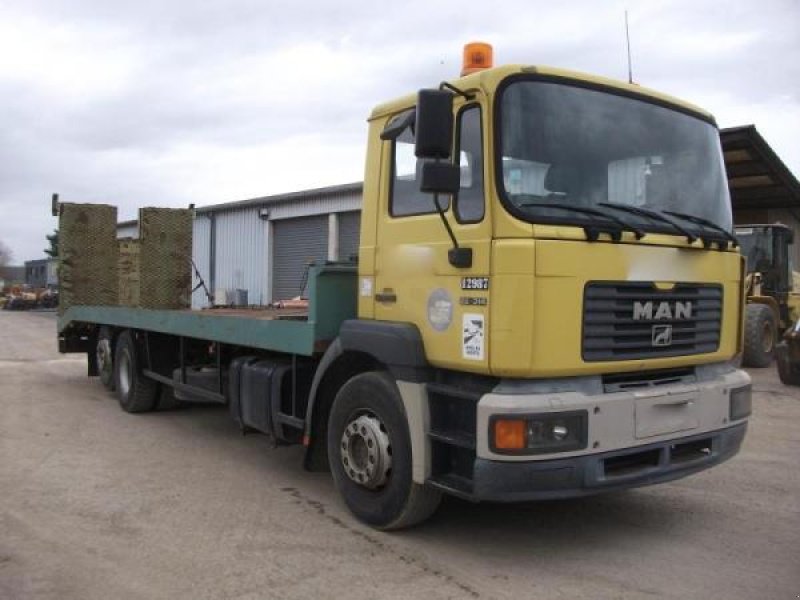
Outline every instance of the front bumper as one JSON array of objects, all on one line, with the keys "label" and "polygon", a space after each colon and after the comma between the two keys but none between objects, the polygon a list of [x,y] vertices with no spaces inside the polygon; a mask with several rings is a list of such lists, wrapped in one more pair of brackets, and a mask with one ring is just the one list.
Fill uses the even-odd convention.
[{"label": "front bumper", "polygon": [[748,423],[741,423],[724,429],[620,450],[561,459],[518,462],[499,461],[480,458],[475,460],[472,493],[468,496],[474,500],[507,502],[575,497],[665,482],[683,477],[716,465],[734,456],[739,451]]}]

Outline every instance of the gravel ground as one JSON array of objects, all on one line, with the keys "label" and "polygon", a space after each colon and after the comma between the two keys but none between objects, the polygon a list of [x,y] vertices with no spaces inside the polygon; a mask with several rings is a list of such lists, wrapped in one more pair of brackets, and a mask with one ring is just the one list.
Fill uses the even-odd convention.
[{"label": "gravel ground", "polygon": [[800,586],[800,389],[781,385],[774,369],[754,370],[754,416],[741,454],[713,470],[669,484],[588,499],[506,506],[468,503],[448,498],[433,520],[416,529],[392,534],[378,533],[354,521],[338,498],[328,475],[302,471],[300,448],[272,449],[262,436],[242,436],[222,408],[195,407],[145,415],[124,414],[96,379],[87,379],[85,357],[56,353],[54,314],[0,312],[0,598],[116,599],[139,598],[343,598],[355,599],[532,598],[797,598]]}]

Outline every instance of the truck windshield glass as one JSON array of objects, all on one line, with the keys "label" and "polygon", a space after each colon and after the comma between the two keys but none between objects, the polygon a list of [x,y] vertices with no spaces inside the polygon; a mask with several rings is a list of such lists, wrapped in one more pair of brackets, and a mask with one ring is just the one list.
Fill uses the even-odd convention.
[{"label": "truck windshield glass", "polygon": [[[501,195],[508,209],[518,217],[532,222],[583,224],[588,216],[536,205],[551,203],[610,211],[603,203],[613,203],[655,211],[672,211],[701,217],[729,231],[732,225],[727,183],[717,128],[702,119],[641,100],[596,90],[543,81],[519,80],[508,85],[502,93],[499,107]],[[644,211],[630,212],[625,218],[645,230],[675,233],[675,227],[646,215]]]}]

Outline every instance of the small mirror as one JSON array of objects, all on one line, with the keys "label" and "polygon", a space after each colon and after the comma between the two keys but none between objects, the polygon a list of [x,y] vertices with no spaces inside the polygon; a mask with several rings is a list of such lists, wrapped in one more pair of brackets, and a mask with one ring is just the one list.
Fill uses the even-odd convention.
[{"label": "small mirror", "polygon": [[427,193],[452,194],[458,193],[460,185],[460,177],[461,171],[460,166],[452,164],[448,162],[433,162],[425,160],[422,165],[420,181],[420,191]]},{"label": "small mirror", "polygon": [[453,131],[453,97],[452,92],[432,89],[424,89],[419,91],[416,112],[416,130],[415,153],[418,158],[439,159],[448,159],[451,154]]}]

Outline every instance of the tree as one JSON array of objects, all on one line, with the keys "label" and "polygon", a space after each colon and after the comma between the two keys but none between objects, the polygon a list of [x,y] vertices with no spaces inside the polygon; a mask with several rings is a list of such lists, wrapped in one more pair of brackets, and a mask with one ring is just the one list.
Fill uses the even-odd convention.
[{"label": "tree", "polygon": [[0,267],[4,267],[10,264],[13,258],[13,254],[8,246],[0,239]]},{"label": "tree", "polygon": [[45,253],[52,258],[58,258],[59,233],[58,229],[55,229],[52,234],[46,236],[46,238],[50,244],[50,248],[44,250]]}]

